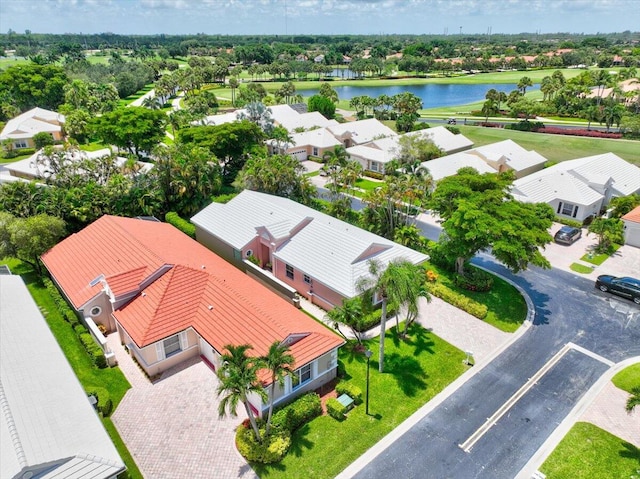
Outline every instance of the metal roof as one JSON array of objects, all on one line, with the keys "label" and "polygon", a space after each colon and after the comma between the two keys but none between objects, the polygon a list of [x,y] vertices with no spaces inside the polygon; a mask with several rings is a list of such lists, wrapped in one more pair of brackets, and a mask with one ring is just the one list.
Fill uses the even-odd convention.
[{"label": "metal roof", "polygon": [[38,478],[111,478],[125,469],[124,464],[50,330],[20,276],[0,276],[0,398],[3,407],[0,411],[0,476],[4,478],[20,477],[30,471]]}]

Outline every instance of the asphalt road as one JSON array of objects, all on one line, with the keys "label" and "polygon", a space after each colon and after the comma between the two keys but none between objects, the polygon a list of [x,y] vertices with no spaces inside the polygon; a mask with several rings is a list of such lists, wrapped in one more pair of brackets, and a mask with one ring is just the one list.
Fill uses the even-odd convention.
[{"label": "asphalt road", "polygon": [[[532,327],[517,341],[405,434],[372,461],[353,477],[365,479],[397,477],[441,479],[445,478],[512,479],[600,376],[614,363],[640,354],[640,311],[629,301],[619,300],[596,290],[591,281],[557,269],[545,270],[536,267],[515,276],[487,255],[480,255],[473,262],[511,279],[527,292],[535,305],[535,316]],[[587,350],[569,349],[466,453],[460,446],[519,389],[569,342]],[[438,227],[419,224],[428,237],[437,239]],[[638,312],[633,320],[621,310]]]}]

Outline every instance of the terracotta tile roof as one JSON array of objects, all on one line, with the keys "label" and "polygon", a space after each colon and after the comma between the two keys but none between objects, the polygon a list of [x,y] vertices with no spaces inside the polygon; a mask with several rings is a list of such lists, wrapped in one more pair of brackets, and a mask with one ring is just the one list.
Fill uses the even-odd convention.
[{"label": "terracotta tile roof", "polygon": [[140,289],[135,299],[113,312],[114,316],[140,348],[192,327],[218,351],[223,353],[225,344],[251,344],[255,355],[265,354],[273,340],[282,341],[291,334],[304,333],[308,335],[292,345],[291,350],[299,367],[342,344],[342,339],[298,310],[292,305],[169,224],[109,216],[104,216],[88,227],[64,240],[43,256],[43,261],[60,286],[78,309],[101,290],[101,285],[88,286],[92,280],[102,274],[115,295]]},{"label": "terracotta tile roof", "polygon": [[640,223],[640,206],[638,206],[628,213],[621,217],[623,218],[621,219],[632,222]]}]

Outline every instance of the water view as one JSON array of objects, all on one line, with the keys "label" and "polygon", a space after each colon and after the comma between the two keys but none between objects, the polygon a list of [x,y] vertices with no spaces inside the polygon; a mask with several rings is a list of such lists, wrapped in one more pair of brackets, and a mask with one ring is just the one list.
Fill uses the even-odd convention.
[{"label": "water view", "polygon": [[[392,96],[404,92],[409,92],[421,98],[424,108],[431,108],[452,106],[465,104],[483,100],[487,91],[492,88],[508,93],[518,88],[516,84],[424,84],[420,85],[358,86],[333,86],[341,100],[348,100],[354,97],[365,95],[372,97],[383,95]],[[310,96],[317,93],[317,89],[311,90],[300,90],[301,95]],[[538,85],[527,90],[538,89]]]}]

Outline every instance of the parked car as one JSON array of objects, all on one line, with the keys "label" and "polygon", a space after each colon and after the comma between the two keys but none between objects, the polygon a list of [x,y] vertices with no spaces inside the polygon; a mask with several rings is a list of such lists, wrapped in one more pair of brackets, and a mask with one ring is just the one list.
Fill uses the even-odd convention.
[{"label": "parked car", "polygon": [[448,124],[456,125],[457,122],[455,118],[449,118],[447,121]]},{"label": "parked car", "polygon": [[632,277],[616,277],[609,275],[601,275],[596,279],[595,287],[604,292],[610,292],[625,297],[634,301],[635,303],[640,305],[640,280]]},{"label": "parked car", "polygon": [[554,235],[554,240],[556,243],[569,245],[581,238],[582,234],[582,229],[569,226],[562,226],[560,230]]}]

